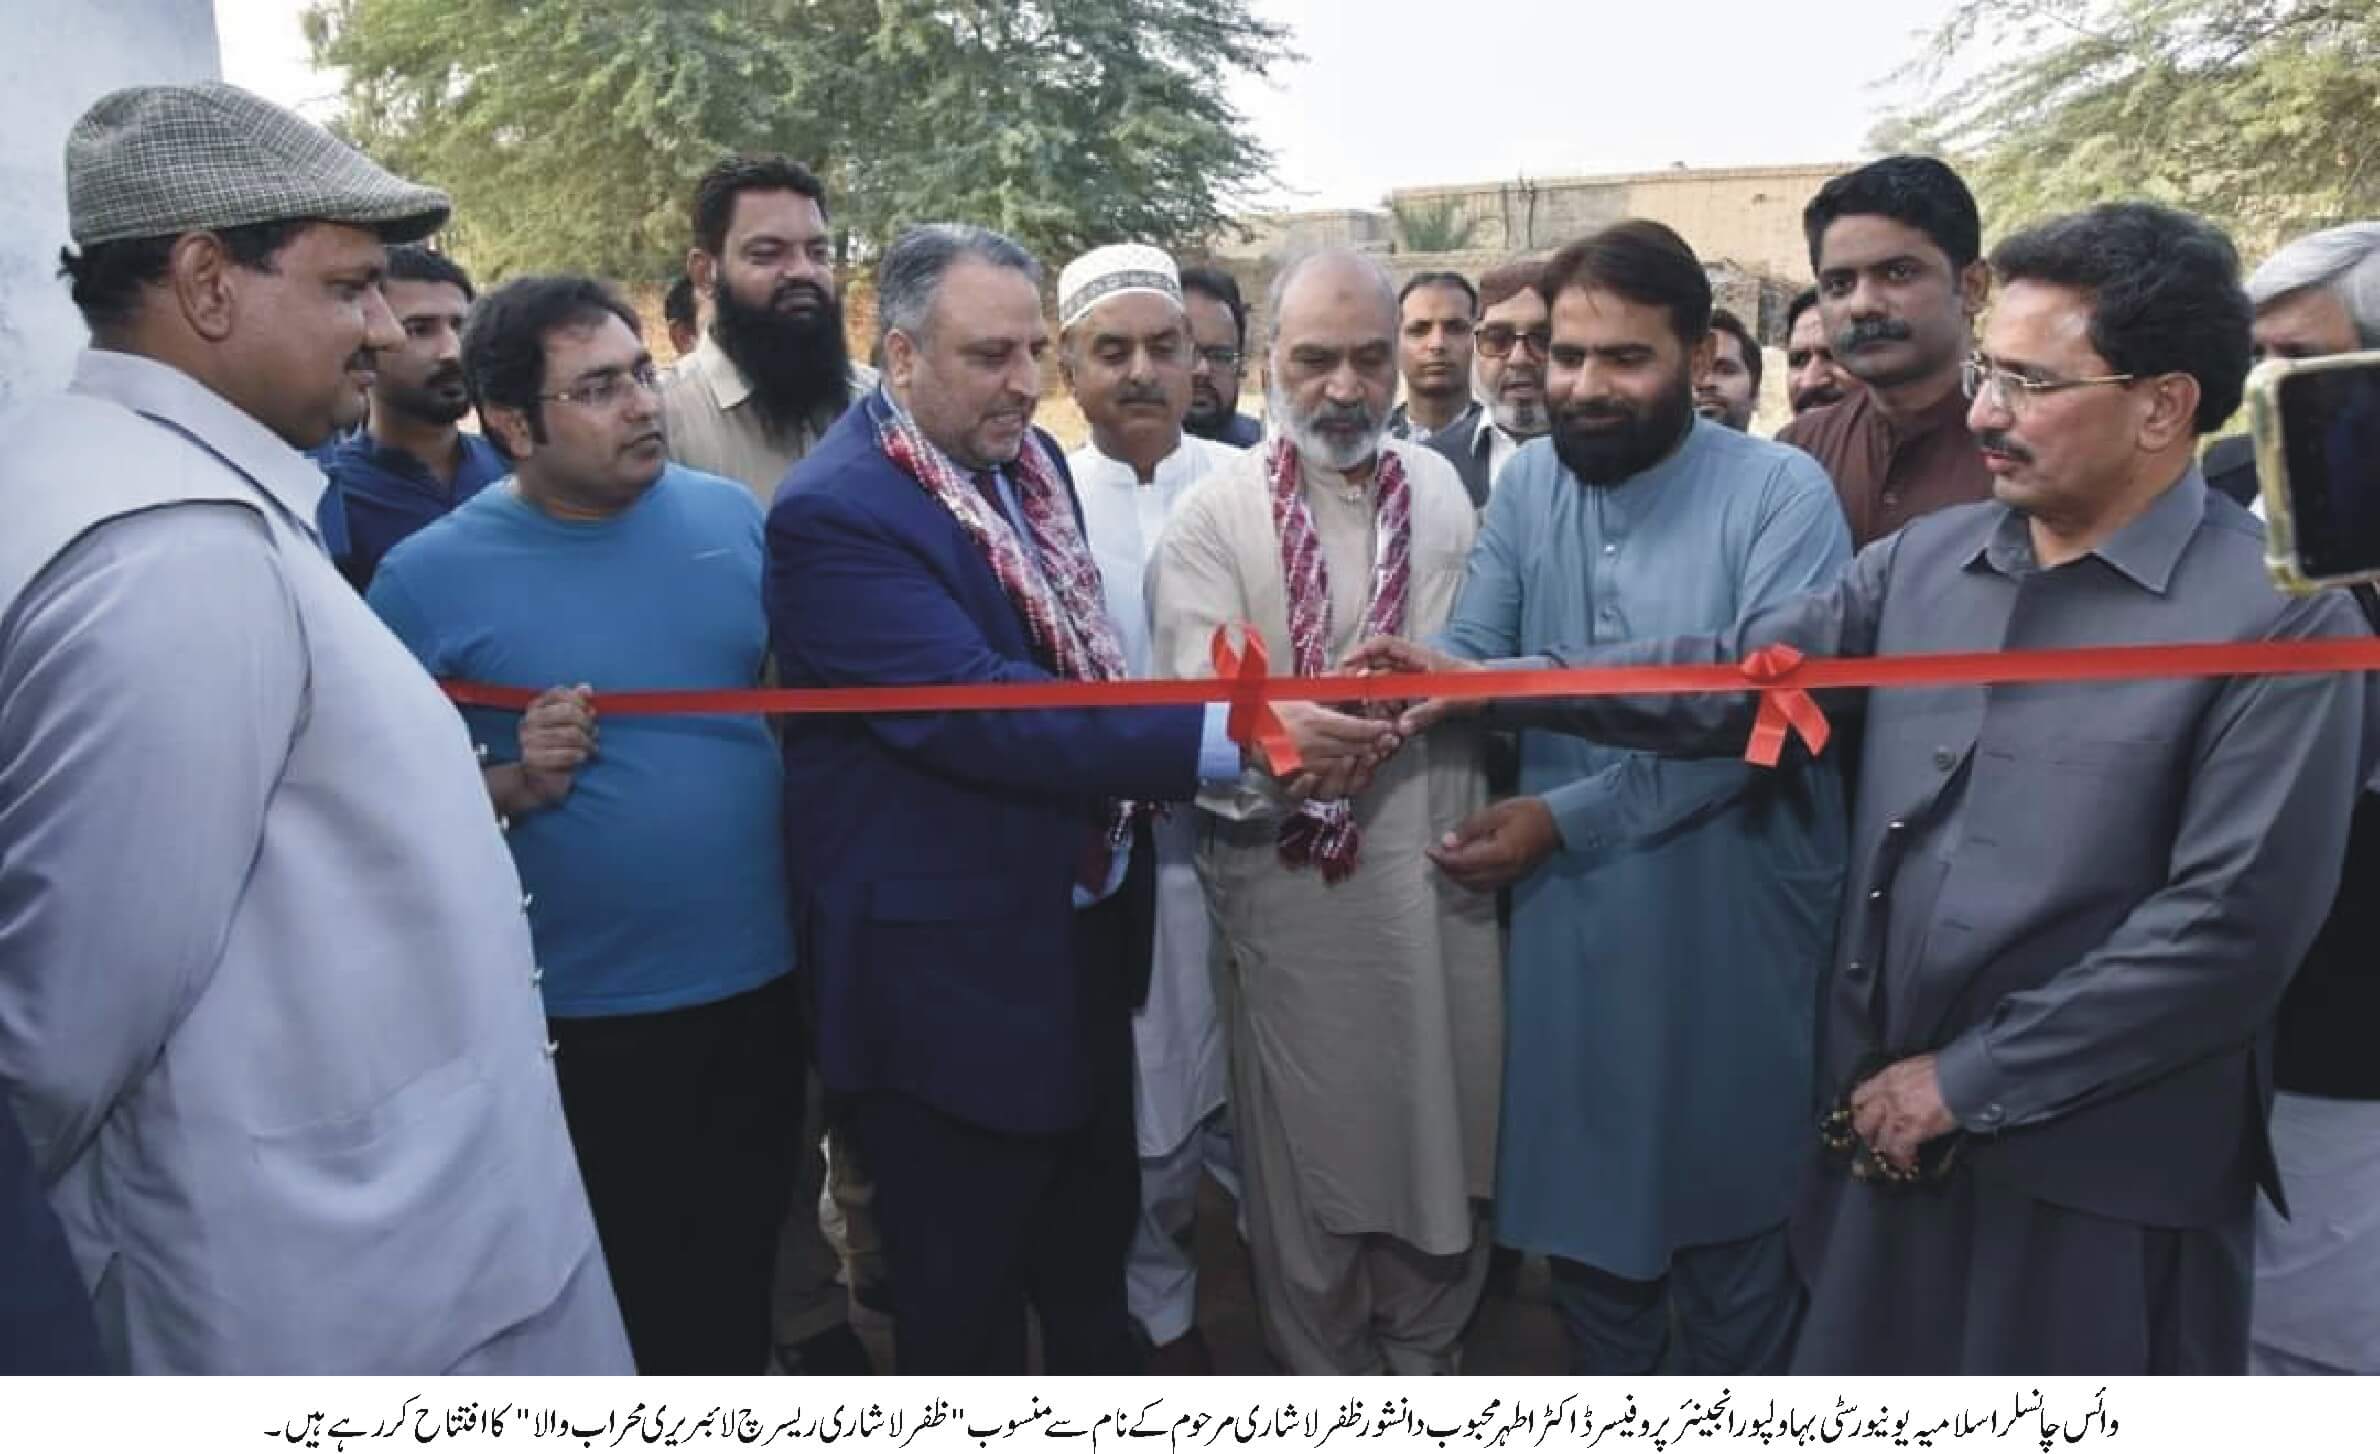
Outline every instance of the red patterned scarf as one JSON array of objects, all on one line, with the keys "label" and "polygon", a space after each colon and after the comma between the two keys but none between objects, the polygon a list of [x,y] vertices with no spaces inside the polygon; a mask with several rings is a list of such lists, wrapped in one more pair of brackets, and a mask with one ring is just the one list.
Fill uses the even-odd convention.
[{"label": "red patterned scarf", "polygon": [[[1316,530],[1302,490],[1300,457],[1290,439],[1278,436],[1270,443],[1267,464],[1273,520],[1281,548],[1293,671],[1298,676],[1326,674],[1332,633],[1328,574]],[[1361,636],[1403,635],[1410,581],[1410,492],[1401,458],[1384,444],[1378,455],[1372,484],[1376,490],[1375,545],[1370,593]],[[1357,865],[1361,837],[1347,801],[1306,801],[1280,828],[1279,847],[1283,860],[1293,866],[1319,864],[1328,884],[1344,880]]]},{"label": "red patterned scarf", "polygon": [[[1129,675],[1122,650],[1106,608],[1100,575],[1059,472],[1030,430],[1008,474],[1030,542],[1020,538],[1010,521],[939,448],[930,442],[906,413],[892,407],[871,407],[879,445],[887,457],[944,506],[983,552],[1001,586],[1024,619],[1041,664],[1058,677],[1081,681],[1117,680]],[[1120,845],[1129,833],[1130,804],[1119,804],[1110,825],[1109,842]]]}]

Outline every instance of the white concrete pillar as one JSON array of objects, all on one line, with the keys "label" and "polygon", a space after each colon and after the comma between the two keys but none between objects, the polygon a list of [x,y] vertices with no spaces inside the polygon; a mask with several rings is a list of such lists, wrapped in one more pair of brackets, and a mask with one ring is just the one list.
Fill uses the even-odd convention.
[{"label": "white concrete pillar", "polygon": [[59,250],[68,240],[63,170],[64,136],[75,119],[97,98],[121,86],[218,78],[220,70],[213,0],[0,0],[0,166],[0,406],[19,394],[58,388],[87,335],[57,272]]}]

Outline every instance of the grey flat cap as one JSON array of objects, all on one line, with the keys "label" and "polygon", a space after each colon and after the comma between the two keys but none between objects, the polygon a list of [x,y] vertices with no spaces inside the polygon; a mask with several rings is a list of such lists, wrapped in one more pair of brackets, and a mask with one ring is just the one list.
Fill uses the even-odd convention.
[{"label": "grey flat cap", "polygon": [[447,193],[401,180],[312,122],[247,91],[221,82],[129,87],[102,97],[73,125],[65,154],[70,234],[76,246],[268,222],[313,219],[371,228],[389,242],[413,241],[433,233],[451,214]]}]

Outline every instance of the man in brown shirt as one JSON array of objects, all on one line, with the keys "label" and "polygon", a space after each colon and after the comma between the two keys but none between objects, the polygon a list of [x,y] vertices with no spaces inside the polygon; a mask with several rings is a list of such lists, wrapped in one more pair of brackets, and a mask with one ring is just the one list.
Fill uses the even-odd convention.
[{"label": "man in brown shirt", "polygon": [[1980,222],[1972,194],[1953,170],[1932,158],[1894,155],[1831,179],[1805,208],[1804,225],[1818,282],[1819,310],[1838,365],[1868,386],[1836,404],[1800,415],[1775,436],[1812,454],[1828,470],[1844,508],[1856,548],[1894,532],[1914,518],[1945,506],[1992,498],[1992,481],[1967,429],[1960,368],[1972,349],[1972,326],[1988,295],[1989,273],[1980,256]]},{"label": "man in brown shirt", "polygon": [[713,167],[699,180],[693,206],[694,239],[686,264],[698,308],[707,302],[710,320],[693,346],[662,379],[663,420],[671,457],[683,465],[743,482],[765,511],[789,468],[809,451],[854,398],[875,388],[875,373],[849,359],[822,183],[800,164],[779,156],[731,156]]}]

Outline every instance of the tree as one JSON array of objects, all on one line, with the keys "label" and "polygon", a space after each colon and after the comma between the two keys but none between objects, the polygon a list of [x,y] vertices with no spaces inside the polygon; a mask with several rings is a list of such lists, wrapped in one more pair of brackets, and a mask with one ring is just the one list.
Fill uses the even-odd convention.
[{"label": "tree", "polygon": [[687,245],[691,186],[704,169],[731,150],[780,151],[810,163],[829,182],[832,217],[855,253],[875,249],[910,222],[969,219],[999,228],[1053,261],[1101,241],[1134,240],[1184,246],[1219,232],[1229,211],[1267,180],[1270,157],[1224,94],[1232,75],[1262,76],[1290,57],[1287,28],[1255,18],[1244,0],[339,0],[317,0],[304,21],[317,64],[344,72],[342,129],[380,159],[454,193],[456,250],[490,275],[565,267],[625,278],[674,273]]},{"label": "tree", "polygon": [[2380,212],[2380,0],[1968,0],[1934,34],[1908,75],[1937,82],[1966,56],[1982,53],[1995,58],[1923,111],[1880,127],[1877,136],[1958,156],[1994,232],[2104,200],[2145,197],[2199,212],[2226,226],[2251,254],[2304,230]]},{"label": "tree", "polygon": [[1483,219],[1461,210],[1455,199],[1446,199],[1437,203],[1405,202],[1391,204],[1401,249],[1407,252],[1430,253],[1461,251],[1471,246]]}]

